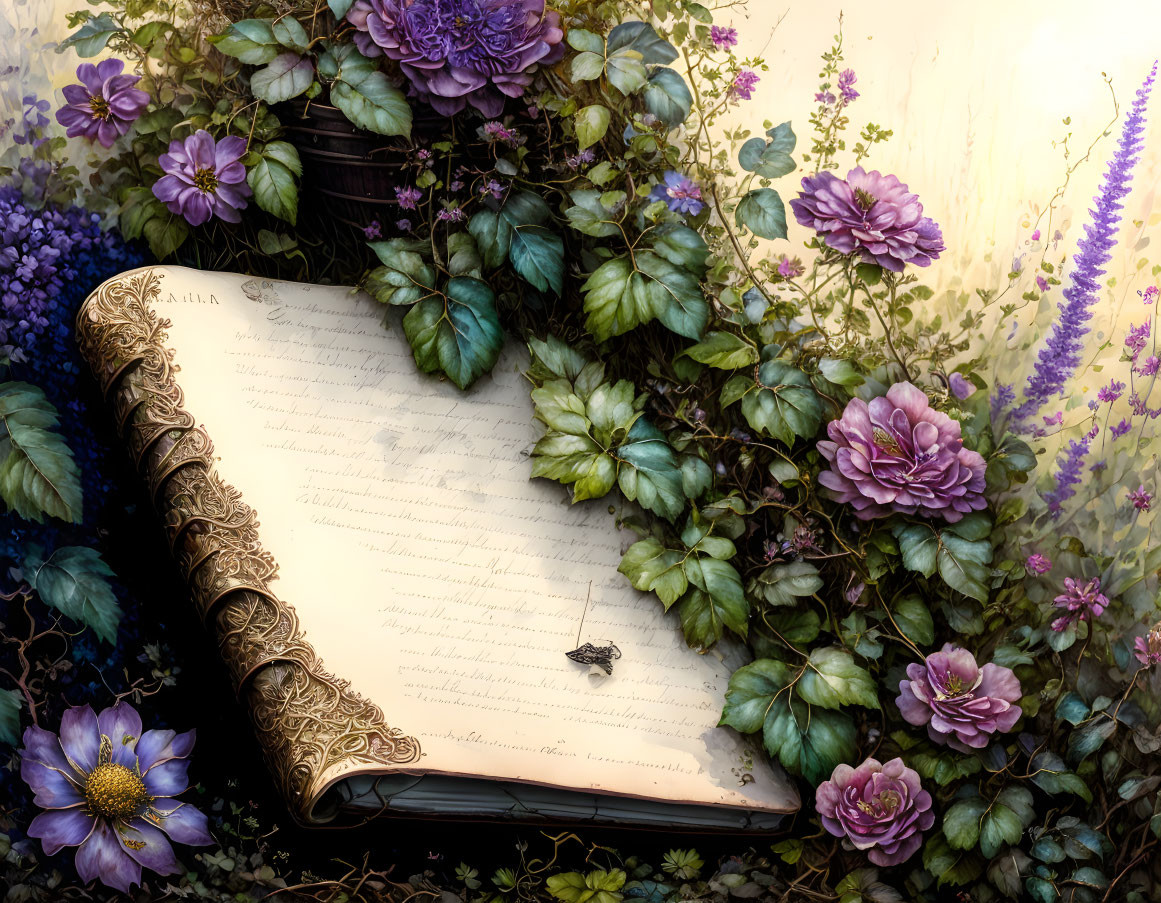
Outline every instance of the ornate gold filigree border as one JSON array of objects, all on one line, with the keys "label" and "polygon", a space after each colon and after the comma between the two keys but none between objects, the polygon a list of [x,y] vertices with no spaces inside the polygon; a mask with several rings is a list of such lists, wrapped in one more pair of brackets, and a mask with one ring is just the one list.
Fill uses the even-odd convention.
[{"label": "ornate gold filigree border", "polygon": [[186,410],[172,350],[166,348],[168,321],[160,319],[150,305],[160,294],[161,276],[156,267],[127,273],[105,283],[82,305],[77,318],[77,341],[113,409],[118,426],[162,516],[170,545],[202,618],[211,624],[239,695],[249,705],[265,757],[295,817],[308,823],[314,804],[330,783],[343,774],[415,763],[420,757],[420,742],[387,724],[381,709],[352,690],[348,682],[328,672],[303,634],[294,610],[271,591],[268,583],[276,577],[276,564],[260,544],[255,513],[216,472],[211,438]]}]

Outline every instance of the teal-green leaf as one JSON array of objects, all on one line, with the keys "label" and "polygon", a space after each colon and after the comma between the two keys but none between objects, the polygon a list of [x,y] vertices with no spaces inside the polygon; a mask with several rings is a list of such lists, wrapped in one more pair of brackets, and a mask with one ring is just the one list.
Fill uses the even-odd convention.
[{"label": "teal-green leaf", "polygon": [[252,74],[250,82],[251,90],[255,97],[270,104],[281,103],[304,93],[310,86],[314,79],[314,68],[310,60],[292,52],[277,55],[268,65]]},{"label": "teal-green leaf", "polygon": [[810,596],[819,591],[824,585],[817,568],[806,560],[768,566],[749,583],[749,590],[751,595],[760,597],[770,604],[776,606],[797,606],[799,598]]},{"label": "teal-green leaf", "polygon": [[7,382],[0,385],[0,455],[7,454],[0,465],[0,497],[9,509],[26,519],[41,522],[45,514],[74,524],[80,522],[82,513],[82,490],[78,470],[70,449],[53,429],[57,424],[57,412],[39,388],[23,382]]},{"label": "teal-green leaf", "polygon": [[744,339],[733,333],[721,331],[710,331],[702,341],[686,349],[683,353],[699,362],[719,369],[734,370],[757,363],[759,355],[756,347]]},{"label": "teal-green leaf", "polygon": [[530,377],[539,384],[550,378],[559,378],[575,382],[589,362],[585,356],[550,332],[543,341],[532,337],[528,342],[532,363],[529,372]]},{"label": "teal-green leaf", "polygon": [[710,253],[704,238],[695,230],[677,223],[663,223],[652,231],[653,251],[670,262],[688,271],[698,279],[703,278],[707,272]]},{"label": "teal-green leaf", "polygon": [[503,345],[503,335],[494,303],[494,294],[487,284],[469,277],[454,277],[449,281],[445,296],[426,298],[414,306],[403,319],[403,326],[417,363],[424,372],[443,371],[461,389],[466,388],[496,363]]},{"label": "teal-green leaf", "polygon": [[694,649],[707,649],[722,638],[724,627],[744,638],[747,634],[749,609],[737,571],[728,562],[709,557],[692,556],[685,561],[685,571],[691,587],[678,606],[687,643]]},{"label": "teal-green leaf", "polygon": [[681,125],[689,116],[693,103],[693,97],[683,77],[676,70],[666,67],[660,67],[653,70],[649,76],[643,95],[646,110],[671,129]]},{"label": "teal-green leaf", "polygon": [[897,601],[892,608],[892,614],[896,624],[905,636],[918,646],[930,645],[934,640],[934,626],[932,616],[926,603],[917,595],[908,595]]},{"label": "teal-green leaf", "polygon": [[616,218],[601,202],[601,192],[594,189],[577,189],[570,194],[574,204],[565,211],[571,227],[580,232],[596,237],[611,237],[622,233]]},{"label": "teal-green leaf", "polygon": [[858,371],[850,360],[843,358],[824,358],[819,361],[819,368],[822,374],[829,382],[846,387],[856,387],[865,381],[864,376]]},{"label": "teal-green leaf", "polygon": [[767,134],[773,139],[768,142],[758,136],[745,142],[739,152],[739,165],[744,169],[764,178],[778,178],[794,171],[797,165],[790,155],[794,148],[796,139],[788,121],[772,129]]},{"label": "teal-green leaf", "polygon": [[984,857],[990,859],[996,856],[1004,844],[1016,844],[1020,839],[1024,826],[1018,814],[1002,802],[995,801],[983,816],[979,837],[980,851]]},{"label": "teal-green leaf", "polygon": [[99,638],[115,646],[117,630],[122,614],[108,578],[115,574],[93,549],[82,547],[65,547],[56,550],[48,559],[43,559],[38,549],[31,549],[22,565],[24,575],[43,602],[70,618],[94,630]]},{"label": "teal-green leaf", "polygon": [[689,271],[654,253],[643,251],[636,254],[636,264],[644,278],[644,285],[650,299],[650,305],[655,316],[671,331],[691,339],[699,339],[704,331],[709,319],[709,307],[698,281]]},{"label": "teal-green leaf", "polygon": [[788,696],[786,689],[793,677],[787,664],[771,659],[760,659],[735,670],[729,680],[722,716],[719,723],[746,734],[760,732],[778,695]]},{"label": "teal-green leaf", "polygon": [[273,60],[279,54],[279,46],[272,29],[272,19],[250,19],[232,23],[222,34],[212,36],[208,39],[219,51],[249,65],[263,65]]},{"label": "teal-green leaf", "polygon": [[598,79],[603,74],[605,67],[605,59],[600,52],[583,51],[573,58],[570,64],[570,76],[573,82],[589,81]]},{"label": "teal-green leaf", "polygon": [[7,744],[14,747],[20,743],[20,717],[24,704],[22,695],[17,690],[0,690],[0,743]]},{"label": "teal-green leaf", "polygon": [[670,520],[676,518],[684,508],[686,499],[683,489],[682,474],[676,455],[664,435],[643,417],[635,421],[624,442],[613,453],[622,462],[618,470],[618,481],[623,494],[631,501],[636,501],[644,507]]},{"label": "teal-green leaf", "polygon": [[738,225],[748,229],[756,236],[767,239],[784,239],[788,236],[784,204],[776,191],[769,188],[757,188],[748,192],[739,203],[735,215]]},{"label": "teal-green leaf", "polygon": [[633,544],[625,553],[618,570],[629,579],[634,588],[644,592],[654,591],[667,609],[685,593],[688,587],[688,581],[682,568],[682,554],[674,550],[667,549],[655,538],[650,537]]},{"label": "teal-green leaf", "polygon": [[681,464],[681,471],[683,491],[687,498],[695,500],[711,487],[713,482],[713,474],[711,469],[705,461],[691,454],[687,454],[683,458]]},{"label": "teal-green leaf", "polygon": [[609,56],[622,49],[630,49],[639,53],[644,63],[652,65],[660,65],[672,62],[678,58],[678,52],[670,43],[661,38],[651,25],[640,21],[630,21],[615,26],[609,33],[606,44],[606,52]]},{"label": "teal-green leaf", "polygon": [[583,305],[586,315],[586,330],[600,341],[622,334],[654,317],[651,297],[645,289],[644,281],[636,272],[628,257],[616,257],[601,264],[589,277],[581,289],[585,293]]},{"label": "teal-green leaf", "polygon": [[989,593],[986,583],[990,574],[989,566],[992,556],[992,548],[989,540],[968,541],[948,530],[941,532],[938,565],[940,575],[950,587],[982,603],[987,601]]},{"label": "teal-green leaf", "polygon": [[844,712],[810,707],[798,699],[787,699],[786,693],[774,703],[764,725],[763,736],[765,748],[791,773],[803,776],[811,784],[816,785],[829,778],[838,764],[853,760],[856,754],[856,728],[853,719]]},{"label": "teal-green leaf", "polygon": [[57,53],[72,47],[80,57],[86,58],[95,56],[102,52],[113,35],[122,30],[109,13],[105,12],[90,19],[75,32],[57,45]]},{"label": "teal-green leaf", "polygon": [[852,655],[847,650],[837,647],[821,647],[812,651],[804,673],[796,687],[799,696],[808,703],[829,709],[855,704],[877,709],[879,704],[875,682],[866,669],[854,662]]},{"label": "teal-green leaf", "polygon": [[906,568],[929,577],[936,572],[939,547],[939,536],[933,528],[925,524],[914,524],[900,523],[895,526],[893,533],[898,541],[903,563]]},{"label": "teal-green leaf", "polygon": [[805,646],[817,638],[820,632],[821,620],[817,612],[812,609],[806,610],[782,610],[767,614],[769,626],[776,631],[780,639],[793,646]]},{"label": "teal-green leaf", "polygon": [[817,432],[822,416],[821,402],[808,377],[801,371],[780,361],[768,361],[759,368],[758,380],[761,386],[755,391],[748,391],[742,398],[742,412],[750,426],[775,438],[787,445],[792,445],[796,437],[810,438]]},{"label": "teal-green leaf", "polygon": [[365,288],[380,303],[399,305],[408,305],[438,294],[435,288],[435,272],[423,256],[426,246],[419,242],[401,238],[393,238],[387,241],[368,243],[383,265],[372,270],[366,277]]},{"label": "teal-green leaf", "polygon": [[[342,77],[331,86],[330,97],[333,104],[341,110],[353,124],[378,134],[389,136],[410,136],[412,125],[412,111],[402,92],[391,83],[385,74],[379,71],[365,71],[362,65],[353,66],[345,60],[339,73]],[[358,79],[356,83],[345,80],[347,76]]]},{"label": "teal-green leaf", "polygon": [[564,245],[560,236],[539,225],[513,227],[509,249],[509,256],[516,271],[527,281],[541,291],[552,291],[559,296],[563,290],[564,262]]},{"label": "teal-green leaf", "polygon": [[961,885],[966,884],[976,879],[983,871],[984,863],[977,853],[967,850],[956,850],[951,847],[946,838],[941,832],[932,832],[926,837],[922,855],[924,868],[937,879],[937,883],[941,888],[944,884]]},{"label": "teal-green leaf", "polygon": [[496,268],[503,264],[508,257],[512,239],[513,230],[509,221],[498,212],[484,207],[473,215],[468,223],[468,230],[475,239],[480,252],[487,267]]},{"label": "teal-green leaf", "polygon": [[328,0],[328,5],[336,19],[343,19],[353,4],[355,0]]},{"label": "teal-green leaf", "polygon": [[959,801],[948,808],[944,816],[942,830],[950,846],[954,849],[964,850],[974,848],[979,840],[981,829],[981,822],[985,812],[988,808],[987,802],[979,796],[973,796]]},{"label": "teal-green leaf", "polygon": [[592,104],[579,109],[574,117],[574,125],[579,148],[583,150],[599,142],[607,132],[611,117],[609,109],[601,104]]},{"label": "teal-green leaf", "polygon": [[272,25],[272,33],[275,39],[283,46],[299,53],[305,53],[308,49],[310,42],[310,36],[299,22],[291,15],[283,15],[274,21]]},{"label": "teal-green leaf", "polygon": [[269,213],[294,225],[297,220],[298,198],[298,189],[293,172],[275,157],[264,154],[247,172],[247,181],[254,194],[255,200],[259,207]]}]

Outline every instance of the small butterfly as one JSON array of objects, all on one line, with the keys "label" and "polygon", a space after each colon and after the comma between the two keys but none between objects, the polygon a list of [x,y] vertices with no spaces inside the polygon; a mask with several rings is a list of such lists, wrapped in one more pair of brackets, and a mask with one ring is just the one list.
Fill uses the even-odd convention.
[{"label": "small butterfly", "polygon": [[621,652],[615,645],[601,646],[595,646],[590,643],[586,643],[575,650],[566,653],[567,657],[576,662],[587,665],[596,665],[604,670],[607,675],[611,675],[613,668],[612,661],[621,657]]},{"label": "small butterfly", "polygon": [[273,304],[279,300],[279,296],[272,283],[266,280],[251,279],[241,284],[241,289],[245,296],[252,301]]}]

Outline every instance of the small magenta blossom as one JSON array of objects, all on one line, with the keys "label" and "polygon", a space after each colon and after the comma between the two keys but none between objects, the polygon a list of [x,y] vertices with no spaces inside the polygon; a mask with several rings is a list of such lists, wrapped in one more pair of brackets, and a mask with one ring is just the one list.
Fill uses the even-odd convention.
[{"label": "small magenta blossom", "polygon": [[118,59],[108,59],[97,64],[83,63],[78,66],[76,73],[81,83],[66,86],[62,92],[67,102],[56,114],[57,121],[66,128],[67,137],[83,137],[97,141],[106,148],[111,148],[117,138],[126,134],[130,126],[144,111],[150,100],[148,93],[135,87],[141,76],[123,74],[124,62]]},{"label": "small magenta blossom", "polygon": [[1146,636],[1137,637],[1134,643],[1135,656],[1143,666],[1150,667],[1161,662],[1161,623],[1151,629]]},{"label": "small magenta blossom", "polygon": [[861,95],[853,86],[857,81],[857,77],[853,70],[848,68],[842,71],[839,75],[837,81],[837,85],[844,103],[851,103]]},{"label": "small magenta blossom", "polygon": [[1018,704],[1022,694],[1021,685],[1011,669],[992,663],[979,666],[971,652],[947,643],[940,651],[928,656],[923,664],[911,663],[907,668],[907,676],[899,685],[900,694],[896,701],[903,718],[909,723],[917,726],[926,724],[930,738],[965,753],[986,746],[992,734],[1009,732],[1023,713]]},{"label": "small magenta blossom", "polygon": [[34,802],[45,810],[35,817],[28,828],[28,835],[40,839],[47,855],[54,855],[66,847],[76,847],[75,865],[83,881],[98,880],[125,893],[141,881],[142,867],[166,876],[181,873],[170,840],[193,846],[213,845],[205,814],[175,798],[188,788],[188,757],[194,744],[195,731],[178,734],[171,730],[143,730],[139,714],[127,702],[122,701],[96,715],[88,705],[69,708],[62,717],[59,735],[33,725],[24,732],[20,775],[34,792]]},{"label": "small magenta blossom", "polygon": [[1127,491],[1127,499],[1137,511],[1149,512],[1153,496],[1147,491],[1142,484],[1135,490]]},{"label": "small magenta blossom", "polygon": [[883,867],[897,865],[909,859],[922,845],[922,833],[934,824],[931,795],[922,788],[918,773],[904,764],[900,757],[884,763],[869,758],[856,768],[842,763],[835,768],[830,779],[820,784],[816,791],[816,807],[823,826],[831,835],[844,838],[849,847],[866,852],[870,862]]},{"label": "small magenta blossom", "polygon": [[167,153],[160,155],[158,161],[165,174],[153,185],[153,194],[166,205],[171,212],[183,216],[192,227],[202,225],[215,216],[227,222],[236,223],[241,221],[240,211],[245,208],[252,192],[246,181],[246,170],[241,161],[247,150],[247,140],[237,136],[228,136],[216,142],[209,132],[203,129],[186,138],[172,140]]},{"label": "small magenta blossom", "polygon": [[1046,280],[1043,276],[1037,275],[1035,280],[1038,290],[1045,293],[1048,289],[1048,284]]},{"label": "small magenta blossom", "polygon": [[737,30],[733,27],[724,27],[715,25],[711,27],[711,39],[714,45],[719,49],[728,49],[737,45],[738,41],[738,35]]},{"label": "small magenta blossom", "polygon": [[671,211],[693,215],[697,215],[704,207],[701,190],[697,184],[679,172],[671,170],[664,173],[664,184],[656,185],[649,196],[653,199],[665,201]]},{"label": "small magenta blossom", "polygon": [[1031,234],[1030,239],[1031,241],[1035,242],[1039,240],[1041,236],[1041,232],[1038,228]]},{"label": "small magenta blossom", "polygon": [[800,258],[796,257],[792,258],[784,254],[779,257],[779,263],[777,269],[778,274],[785,279],[797,278],[804,274],[805,268]]},{"label": "small magenta blossom", "polygon": [[743,68],[738,72],[733,81],[730,90],[733,95],[743,100],[750,100],[753,92],[761,78],[752,70]]},{"label": "small magenta blossom", "polygon": [[945,248],[940,228],[931,218],[923,216],[923,207],[916,196],[897,177],[855,167],[844,180],[827,171],[803,178],[801,194],[790,205],[799,224],[813,229],[826,245],[844,255],[858,254],[865,262],[875,264],[893,272],[901,272],[907,264],[927,267]]},{"label": "small magenta blossom", "polygon": [[1153,285],[1146,288],[1141,294],[1143,304],[1150,305],[1154,303],[1161,291],[1157,286]]},{"label": "small magenta blossom", "polygon": [[1035,553],[1028,556],[1025,563],[1026,569],[1030,572],[1041,576],[1051,570],[1052,562],[1045,556],[1039,553]]},{"label": "small magenta blossom", "polygon": [[1077,621],[1091,620],[1102,615],[1109,603],[1109,598],[1100,592],[1102,583],[1097,576],[1084,583],[1072,578],[1064,578],[1064,592],[1055,598],[1054,603],[1057,607],[1065,610],[1066,614],[1054,620],[1051,626],[1054,631],[1061,632]]},{"label": "small magenta blossom", "polygon": [[412,187],[396,187],[395,192],[398,203],[401,209],[413,210],[417,209],[417,203],[422,199],[423,195],[419,189]]},{"label": "small magenta blossom", "polygon": [[894,384],[885,395],[867,402],[856,397],[848,403],[841,417],[827,425],[829,440],[819,441],[817,449],[830,463],[830,469],[820,472],[819,482],[837,502],[851,505],[857,517],[866,521],[898,512],[957,522],[966,514],[987,507],[984,493],[986,463],[980,454],[963,446],[960,424],[942,412],[932,409],[925,393],[908,382]]},{"label": "small magenta blossom", "polygon": [[1110,383],[1098,390],[1097,399],[1099,402],[1110,403],[1114,402],[1123,394],[1126,384],[1114,379]]}]

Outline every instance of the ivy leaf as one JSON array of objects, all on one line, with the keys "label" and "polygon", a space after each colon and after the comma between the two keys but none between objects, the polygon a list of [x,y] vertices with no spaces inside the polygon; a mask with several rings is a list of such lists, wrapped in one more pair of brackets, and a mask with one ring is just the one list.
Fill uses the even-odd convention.
[{"label": "ivy leaf", "polygon": [[940,575],[950,587],[982,603],[987,602],[989,593],[986,582],[990,574],[989,567],[993,552],[990,542],[986,539],[972,541],[962,538],[949,529],[941,532],[938,565]]},{"label": "ivy leaf", "polygon": [[1067,753],[1069,761],[1076,764],[1100,748],[1103,744],[1116,730],[1116,723],[1112,718],[1099,716],[1079,726],[1069,734],[1067,745]]},{"label": "ivy leaf", "polygon": [[775,700],[788,686],[792,679],[791,669],[785,663],[772,659],[760,659],[735,670],[729,679],[723,711],[719,724],[729,726],[744,734],[756,733],[761,730]]},{"label": "ivy leaf", "polygon": [[122,614],[108,579],[115,574],[93,549],[81,547],[65,547],[56,550],[46,561],[38,548],[30,549],[22,564],[23,573],[43,602],[83,625],[92,628],[99,638],[115,645],[117,630]]},{"label": "ivy leaf", "polygon": [[254,193],[255,200],[261,209],[294,225],[297,219],[298,193],[295,176],[301,174],[301,165],[296,148],[287,142],[274,140],[263,147],[259,161],[247,170],[247,181]]},{"label": "ivy leaf", "polygon": [[552,290],[558,296],[562,294],[564,269],[564,245],[560,236],[539,225],[514,226],[512,230],[509,251],[509,256],[516,271],[533,286],[542,291]]},{"label": "ivy leaf", "polygon": [[636,254],[636,261],[645,290],[649,296],[653,314],[671,331],[691,339],[699,339],[704,331],[709,318],[709,307],[696,277],[658,254],[643,251]]},{"label": "ivy leaf", "polygon": [[618,570],[627,577],[635,588],[644,592],[654,591],[667,609],[685,593],[688,587],[688,581],[682,567],[683,556],[679,551],[667,549],[655,538],[648,538],[633,544],[625,553]]},{"label": "ivy leaf", "polygon": [[809,438],[817,432],[822,415],[822,407],[818,396],[805,373],[780,361],[768,361],[759,368],[758,379],[759,385],[756,391],[747,391],[742,398],[742,412],[751,427],[776,438],[788,446],[793,444],[796,436]]},{"label": "ivy leaf", "polygon": [[0,690],[0,742],[15,747],[20,743],[20,716],[23,709],[23,698],[17,690]]},{"label": "ivy leaf", "polygon": [[377,69],[375,62],[363,56],[351,45],[343,45],[335,51],[335,59],[338,64],[336,79],[330,89],[331,102],[342,111],[353,124],[378,134],[409,137],[412,125],[412,111],[402,92],[391,84],[386,75]]},{"label": "ivy leaf", "polygon": [[852,362],[846,359],[823,358],[819,362],[819,369],[825,379],[834,384],[845,387],[855,387],[865,382],[865,378],[857,370]]},{"label": "ivy leaf", "polygon": [[403,326],[417,364],[425,372],[443,371],[460,389],[465,389],[496,363],[503,345],[503,335],[494,303],[494,295],[490,287],[482,281],[468,277],[453,277],[448,284],[446,295],[426,298],[414,306],[403,319]]},{"label": "ivy leaf", "polygon": [[678,607],[687,644],[696,649],[706,649],[721,639],[725,627],[743,638],[747,635],[749,605],[744,595],[740,578],[734,567],[727,562],[708,556],[687,557],[684,567],[691,586]]},{"label": "ivy leaf", "polygon": [[283,15],[272,23],[272,33],[275,39],[283,46],[299,53],[307,52],[311,39],[309,35],[297,19],[290,15]]},{"label": "ivy leaf", "polygon": [[891,530],[898,541],[904,567],[929,577],[936,572],[939,547],[939,537],[935,530],[926,524],[915,524],[899,523]]},{"label": "ivy leaf", "polygon": [[605,47],[604,39],[599,35],[582,28],[571,28],[567,30],[566,41],[573,49],[583,52],[592,52],[603,55]]},{"label": "ivy leaf", "polygon": [[683,491],[688,499],[697,499],[713,485],[713,474],[708,464],[700,458],[688,454],[683,457],[681,464],[681,475]]},{"label": "ivy leaf", "polygon": [[611,117],[609,109],[601,104],[592,104],[578,110],[574,117],[574,125],[579,149],[583,150],[599,142],[605,135],[609,126]]},{"label": "ivy leaf", "polygon": [[387,241],[367,243],[382,263],[367,275],[365,282],[366,290],[380,303],[398,305],[408,305],[437,294],[434,288],[435,272],[420,252],[425,248],[422,243],[402,238],[392,238]]},{"label": "ivy leaf", "polygon": [[1050,751],[1044,751],[1034,756],[1030,761],[1031,780],[1041,789],[1050,794],[1072,793],[1091,804],[1092,793],[1083,779],[1069,770],[1062,759],[1056,754]]},{"label": "ivy leaf", "polygon": [[475,239],[485,264],[490,268],[499,267],[508,258],[512,237],[512,227],[508,219],[502,217],[498,211],[484,208],[472,216],[468,224],[468,231]]},{"label": "ivy leaf", "polygon": [[645,288],[644,282],[627,257],[617,257],[605,262],[592,273],[582,287],[587,330],[600,341],[606,341],[654,318],[653,300]]},{"label": "ivy leaf", "polygon": [[790,563],[771,565],[750,582],[749,591],[774,606],[795,606],[798,598],[810,596],[819,591],[824,585],[817,568],[808,561],[798,561]]},{"label": "ivy leaf", "polygon": [[314,80],[314,69],[311,61],[295,53],[289,52],[277,55],[268,65],[252,74],[250,82],[251,90],[254,96],[271,104],[281,103],[305,92]]},{"label": "ivy leaf", "polygon": [[670,520],[676,518],[685,507],[685,494],[683,490],[682,472],[675,453],[663,434],[642,417],[634,422],[625,440],[614,453],[621,462],[618,472],[618,483],[625,497]]},{"label": "ivy leaf", "polygon": [[756,236],[767,239],[784,239],[788,236],[784,204],[776,191],[770,188],[757,188],[748,192],[739,203],[734,216],[739,226],[746,228]]},{"label": "ivy leaf", "polygon": [[979,836],[980,852],[988,859],[994,858],[1004,844],[1014,845],[1019,841],[1025,827],[1030,824],[1035,816],[1032,794],[1025,787],[1010,786],[1003,789],[983,816]]},{"label": "ivy leaf", "polygon": [[854,662],[852,655],[847,650],[837,647],[821,647],[812,651],[805,671],[796,688],[799,696],[808,703],[830,709],[837,709],[842,706],[856,704],[878,709],[879,703],[875,682],[866,669]]},{"label": "ivy leaf", "polygon": [[[612,420],[616,417],[617,404],[608,400],[610,393],[607,385],[590,399],[593,410],[573,391],[573,385],[565,379],[548,380],[532,392],[536,417],[549,427],[548,433],[535,445],[532,454],[532,476],[550,478],[566,484],[574,484],[574,501],[603,496],[611,489],[616,478],[616,463],[592,434],[594,427],[590,414]],[[629,407],[633,403],[630,390]]]},{"label": "ivy leaf", "polygon": [[767,135],[772,139],[768,142],[758,136],[745,142],[739,152],[739,165],[744,169],[765,178],[777,178],[795,171],[796,164],[790,155],[796,145],[796,137],[789,122],[785,122],[767,131]]},{"label": "ivy leaf", "polygon": [[109,13],[105,12],[88,20],[84,25],[57,46],[58,53],[72,47],[81,58],[93,57],[102,52],[113,35],[123,30]]},{"label": "ivy leaf", "polygon": [[897,601],[892,609],[892,615],[896,624],[905,636],[918,646],[931,645],[934,641],[934,626],[931,613],[924,601],[918,595],[908,595]]},{"label": "ivy leaf", "polygon": [[693,103],[693,97],[683,77],[676,70],[666,67],[660,67],[653,70],[649,77],[643,95],[646,110],[671,129],[680,125],[689,117]]},{"label": "ivy leaf", "polygon": [[621,230],[611,213],[601,202],[601,192],[594,189],[580,189],[572,192],[571,197],[574,203],[565,212],[571,226],[579,232],[596,237],[610,237],[620,234]]},{"label": "ivy leaf", "polygon": [[[933,780],[942,786],[977,773],[983,768],[979,758],[974,756],[965,756],[956,752],[925,744],[920,747],[907,753],[905,759],[908,765],[913,768],[925,779]],[[892,737],[898,741],[900,732],[893,732]]]},{"label": "ivy leaf", "polygon": [[651,25],[640,21],[633,21],[620,24],[612,29],[607,37],[606,50],[608,56],[625,48],[639,53],[644,63],[652,65],[666,64],[675,61],[679,55],[676,49],[659,35]]},{"label": "ivy leaf", "polygon": [[58,422],[56,410],[39,388],[22,382],[0,383],[0,424],[7,435],[0,433],[0,497],[10,509],[25,519],[41,522],[45,514],[70,523],[79,523],[82,515],[82,491],[78,470],[70,450],[60,435],[53,431]]},{"label": "ivy leaf", "polygon": [[653,230],[653,251],[673,264],[686,270],[699,279],[703,278],[707,272],[710,253],[704,238],[695,230],[683,225],[672,223],[664,223]]},{"label": "ivy leaf", "polygon": [[981,822],[988,807],[987,802],[978,795],[954,803],[945,813],[942,827],[944,835],[952,848],[962,850],[975,848],[979,841],[981,830]]},{"label": "ivy leaf", "polygon": [[601,52],[583,51],[573,58],[570,65],[570,76],[573,82],[596,80],[603,74],[605,67],[605,60]]},{"label": "ivy leaf", "polygon": [[219,51],[244,63],[254,65],[263,65],[272,61],[279,53],[278,42],[273,33],[271,19],[249,19],[230,24],[222,34],[207,38]]},{"label": "ivy leaf", "polygon": [[549,334],[543,341],[532,337],[528,342],[533,364],[529,370],[529,374],[539,385],[550,378],[560,378],[575,382],[589,363],[585,356],[553,334]]},{"label": "ivy leaf", "polygon": [[973,852],[953,849],[941,832],[935,832],[927,838],[923,848],[923,858],[924,868],[937,879],[937,883],[941,887],[945,884],[962,885],[973,881],[983,872],[984,864],[980,857]]},{"label": "ivy leaf", "polygon": [[804,646],[812,642],[819,635],[821,624],[821,619],[815,610],[798,611],[790,610],[771,613],[767,616],[770,624],[782,640],[794,646]]},{"label": "ivy leaf", "polygon": [[608,82],[626,96],[632,95],[648,83],[648,73],[641,54],[635,50],[626,48],[610,53],[605,60],[605,71]]},{"label": "ivy leaf", "polygon": [[696,361],[719,369],[734,370],[757,363],[759,355],[756,347],[733,333],[721,331],[710,331],[702,341],[686,349],[683,353]]}]

